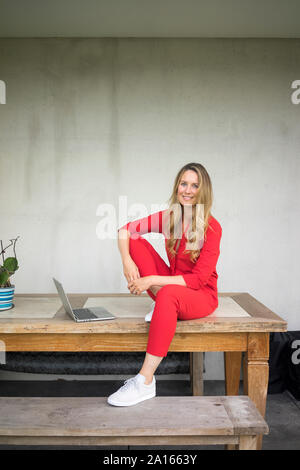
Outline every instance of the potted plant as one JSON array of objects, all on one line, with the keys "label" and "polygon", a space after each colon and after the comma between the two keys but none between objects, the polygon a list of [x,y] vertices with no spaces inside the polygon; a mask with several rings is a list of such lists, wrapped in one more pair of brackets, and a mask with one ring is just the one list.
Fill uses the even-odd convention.
[{"label": "potted plant", "polygon": [[[4,248],[2,240],[0,240],[1,249],[0,256],[2,256],[2,266],[0,263],[0,311],[5,310],[13,308],[13,302],[12,304],[14,294],[15,286],[10,283],[10,278],[15,272],[19,268],[15,250],[15,246],[16,242],[19,237],[10,240],[10,244]],[[13,247],[14,257],[9,257],[5,258],[4,255],[7,249],[12,246]]]}]

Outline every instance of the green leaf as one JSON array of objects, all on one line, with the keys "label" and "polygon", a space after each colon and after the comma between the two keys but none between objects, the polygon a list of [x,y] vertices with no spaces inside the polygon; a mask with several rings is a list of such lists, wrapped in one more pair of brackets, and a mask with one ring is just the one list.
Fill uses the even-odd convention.
[{"label": "green leaf", "polygon": [[4,286],[9,278],[10,276],[9,272],[5,270],[6,271],[1,271],[0,274],[0,286]]},{"label": "green leaf", "polygon": [[9,257],[5,259],[3,266],[5,269],[11,273],[14,273],[18,268],[18,263],[16,258],[12,257]]}]

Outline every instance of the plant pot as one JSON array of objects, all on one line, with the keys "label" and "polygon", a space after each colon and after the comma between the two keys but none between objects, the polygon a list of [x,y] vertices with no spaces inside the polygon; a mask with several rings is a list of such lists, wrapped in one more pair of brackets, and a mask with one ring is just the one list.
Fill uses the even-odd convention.
[{"label": "plant pot", "polygon": [[12,304],[14,294],[15,286],[15,285],[10,286],[12,287],[4,287],[6,288],[0,287],[0,312],[4,310],[8,310],[12,308],[13,308],[13,302]]}]

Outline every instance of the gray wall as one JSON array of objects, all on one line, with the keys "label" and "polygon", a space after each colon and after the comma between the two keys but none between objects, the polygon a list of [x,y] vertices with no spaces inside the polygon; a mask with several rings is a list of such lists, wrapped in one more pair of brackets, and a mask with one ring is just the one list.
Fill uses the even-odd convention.
[{"label": "gray wall", "polygon": [[[127,196],[127,206],[140,202],[150,214],[153,204],[164,204],[170,195],[175,175],[181,166],[190,161],[200,161],[211,175],[215,198],[213,214],[224,228],[218,267],[220,292],[247,291],[289,322],[288,329],[300,329],[299,310],[299,191],[300,107],[291,103],[291,83],[300,77],[300,40],[220,39],[0,39],[0,79],[5,81],[7,89],[6,105],[0,105],[0,212],[1,238],[21,237],[17,246],[20,268],[14,278],[17,293],[53,292],[52,275],[62,280],[68,292],[128,292],[115,239],[98,239],[96,229],[101,217],[97,216],[98,205],[112,204],[118,216],[119,196]],[[221,378],[223,364],[213,359],[208,378]],[[151,241],[165,259],[163,238]],[[131,220],[144,214],[131,212]]]}]

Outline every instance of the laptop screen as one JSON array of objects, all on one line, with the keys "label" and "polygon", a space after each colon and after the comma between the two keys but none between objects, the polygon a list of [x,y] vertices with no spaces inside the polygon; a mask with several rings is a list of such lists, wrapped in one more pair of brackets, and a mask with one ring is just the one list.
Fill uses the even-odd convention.
[{"label": "laptop screen", "polygon": [[59,296],[67,313],[73,318],[71,319],[75,319],[72,308],[66,294],[65,293],[61,283],[59,283],[54,277],[53,280],[57,289]]}]

